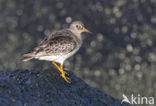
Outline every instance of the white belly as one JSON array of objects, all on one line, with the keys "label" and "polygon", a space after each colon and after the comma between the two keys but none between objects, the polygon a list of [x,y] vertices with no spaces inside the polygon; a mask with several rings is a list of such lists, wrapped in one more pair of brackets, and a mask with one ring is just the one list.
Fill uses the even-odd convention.
[{"label": "white belly", "polygon": [[40,60],[52,61],[59,62],[59,63],[64,60],[64,57],[60,56],[44,56],[36,58]]},{"label": "white belly", "polygon": [[50,61],[54,61],[58,63],[63,64],[64,61],[68,58],[74,54],[76,54],[74,53],[78,51],[78,49],[77,49],[72,52],[68,54],[64,55],[60,55],[46,56],[36,57],[36,59]]}]

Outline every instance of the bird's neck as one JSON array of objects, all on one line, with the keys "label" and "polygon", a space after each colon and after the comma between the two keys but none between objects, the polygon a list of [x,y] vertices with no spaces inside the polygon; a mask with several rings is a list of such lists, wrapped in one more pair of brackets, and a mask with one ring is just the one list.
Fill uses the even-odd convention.
[{"label": "bird's neck", "polygon": [[81,32],[76,32],[75,30],[69,29],[74,35],[76,35],[77,38],[81,40],[82,39]]}]

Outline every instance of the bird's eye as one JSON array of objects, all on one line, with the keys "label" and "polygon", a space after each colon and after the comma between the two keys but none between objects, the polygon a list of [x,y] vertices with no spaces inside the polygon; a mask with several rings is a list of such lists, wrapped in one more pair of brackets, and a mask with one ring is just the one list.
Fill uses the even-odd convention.
[{"label": "bird's eye", "polygon": [[79,28],[78,24],[77,26],[76,24],[76,28]]},{"label": "bird's eye", "polygon": [[76,25],[76,27],[78,30],[82,30],[82,26]]}]

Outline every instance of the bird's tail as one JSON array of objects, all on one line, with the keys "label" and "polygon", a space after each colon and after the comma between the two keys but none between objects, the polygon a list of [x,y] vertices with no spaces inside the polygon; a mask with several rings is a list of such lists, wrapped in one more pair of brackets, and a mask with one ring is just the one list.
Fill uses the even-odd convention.
[{"label": "bird's tail", "polygon": [[34,54],[32,53],[26,53],[28,54],[24,54],[23,58],[20,60],[24,61],[28,61],[34,58]]}]

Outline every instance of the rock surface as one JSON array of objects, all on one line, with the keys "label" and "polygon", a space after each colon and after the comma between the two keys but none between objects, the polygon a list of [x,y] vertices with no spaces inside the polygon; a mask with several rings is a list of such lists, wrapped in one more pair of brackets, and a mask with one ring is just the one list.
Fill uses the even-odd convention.
[{"label": "rock surface", "polygon": [[[0,106],[52,106],[63,106],[61,105],[72,106],[78,105],[85,106],[121,106],[121,101],[101,92],[101,91],[88,85],[83,81],[75,76],[72,72],[67,72],[71,75],[69,76],[72,80],[71,84],[66,83],[60,76],[57,70],[46,70],[42,71],[38,70],[16,70],[11,72],[7,71],[0,71]],[[128,106],[129,104],[124,103],[126,104],[122,104],[122,106]]]}]

